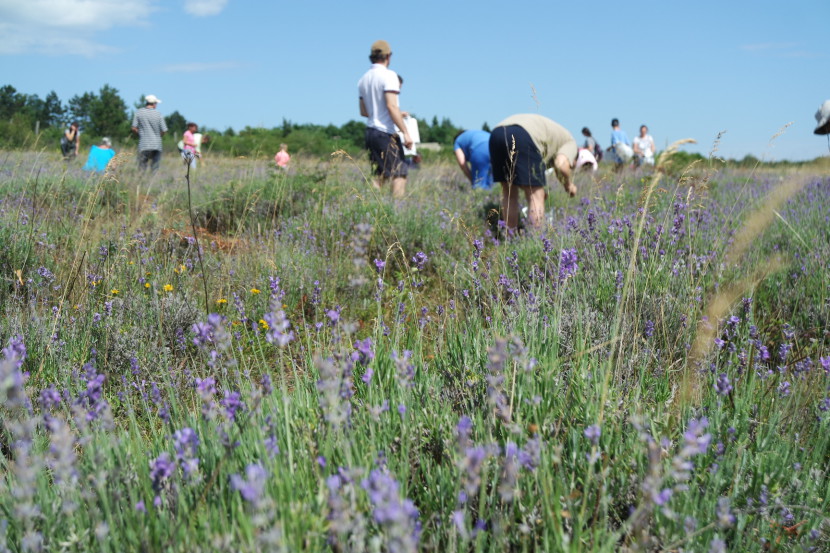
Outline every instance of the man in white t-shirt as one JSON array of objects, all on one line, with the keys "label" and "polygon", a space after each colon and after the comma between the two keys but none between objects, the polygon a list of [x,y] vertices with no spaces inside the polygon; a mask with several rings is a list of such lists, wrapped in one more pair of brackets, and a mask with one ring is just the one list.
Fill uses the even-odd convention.
[{"label": "man in white t-shirt", "polygon": [[[391,178],[393,197],[402,197],[405,192],[407,169],[404,156],[403,145],[410,149],[414,143],[403,120],[398,103],[400,84],[397,74],[389,68],[392,51],[389,45],[385,40],[379,40],[372,44],[369,57],[372,65],[359,81],[358,85],[360,113],[367,118],[366,147],[369,151],[375,174],[374,186],[380,188]],[[403,131],[403,140],[397,135],[396,126]]]}]

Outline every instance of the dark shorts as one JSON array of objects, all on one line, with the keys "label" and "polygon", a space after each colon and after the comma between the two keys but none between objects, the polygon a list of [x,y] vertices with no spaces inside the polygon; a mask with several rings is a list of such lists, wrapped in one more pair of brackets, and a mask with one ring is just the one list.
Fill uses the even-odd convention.
[{"label": "dark shorts", "polygon": [[408,166],[405,160],[402,143],[398,134],[392,135],[367,126],[365,137],[366,147],[370,154],[370,158],[376,175],[387,177],[407,177]]},{"label": "dark shorts", "polygon": [[489,142],[490,157],[494,181],[519,186],[544,186],[546,182],[545,173],[545,165],[540,152],[526,130],[516,125],[497,127],[492,130]]}]

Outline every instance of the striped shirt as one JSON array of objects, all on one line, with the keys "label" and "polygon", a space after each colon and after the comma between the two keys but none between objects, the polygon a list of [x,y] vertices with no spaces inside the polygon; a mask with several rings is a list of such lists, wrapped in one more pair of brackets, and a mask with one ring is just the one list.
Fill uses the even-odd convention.
[{"label": "striped shirt", "polygon": [[133,119],[132,126],[138,129],[139,140],[138,151],[145,151],[162,150],[162,140],[161,135],[168,130],[163,116],[155,109],[146,108],[141,108],[136,111]]}]

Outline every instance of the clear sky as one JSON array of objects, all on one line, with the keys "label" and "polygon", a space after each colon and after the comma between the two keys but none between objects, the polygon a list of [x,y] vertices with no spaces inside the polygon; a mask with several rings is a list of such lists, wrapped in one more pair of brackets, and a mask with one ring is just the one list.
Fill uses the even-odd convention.
[{"label": "clear sky", "polygon": [[[817,108],[830,94],[830,0],[812,0],[590,1],[436,1],[396,2],[205,0],[0,0],[0,83],[42,97],[54,89],[62,100],[108,84],[116,88],[131,107],[143,93],[159,96],[161,113],[179,112],[203,126],[220,129],[281,125],[284,118],[296,123],[342,124],[359,116],[356,82],[367,68],[370,43],[381,37],[390,42],[393,52],[391,67],[405,78],[400,105],[420,118],[449,117],[456,125],[478,129],[486,120],[491,126],[513,113],[536,112],[560,122],[578,137],[582,126],[589,126],[602,146],[608,145],[611,118],[618,117],[631,138],[643,122],[648,125],[659,149],[680,138],[695,138],[699,144],[688,149],[707,154],[721,130],[720,155],[739,159],[748,153],[764,159],[811,159],[829,153],[826,138],[813,135]],[[770,145],[771,138],[787,123],[793,124]]]}]

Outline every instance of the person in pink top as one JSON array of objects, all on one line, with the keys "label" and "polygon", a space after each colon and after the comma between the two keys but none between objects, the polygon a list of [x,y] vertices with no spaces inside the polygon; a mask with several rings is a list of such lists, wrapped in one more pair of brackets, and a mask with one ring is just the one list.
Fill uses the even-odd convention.
[{"label": "person in pink top", "polygon": [[187,130],[183,133],[182,148],[182,154],[183,158],[188,154],[191,160],[190,166],[195,169],[196,165],[196,161],[199,156],[197,149],[197,141],[194,135],[198,130],[198,126],[195,123],[191,122],[187,124]]},{"label": "person in pink top", "polygon": [[287,169],[290,160],[290,156],[287,151],[287,144],[281,143],[279,152],[275,156],[275,161],[278,168],[283,169]]}]

